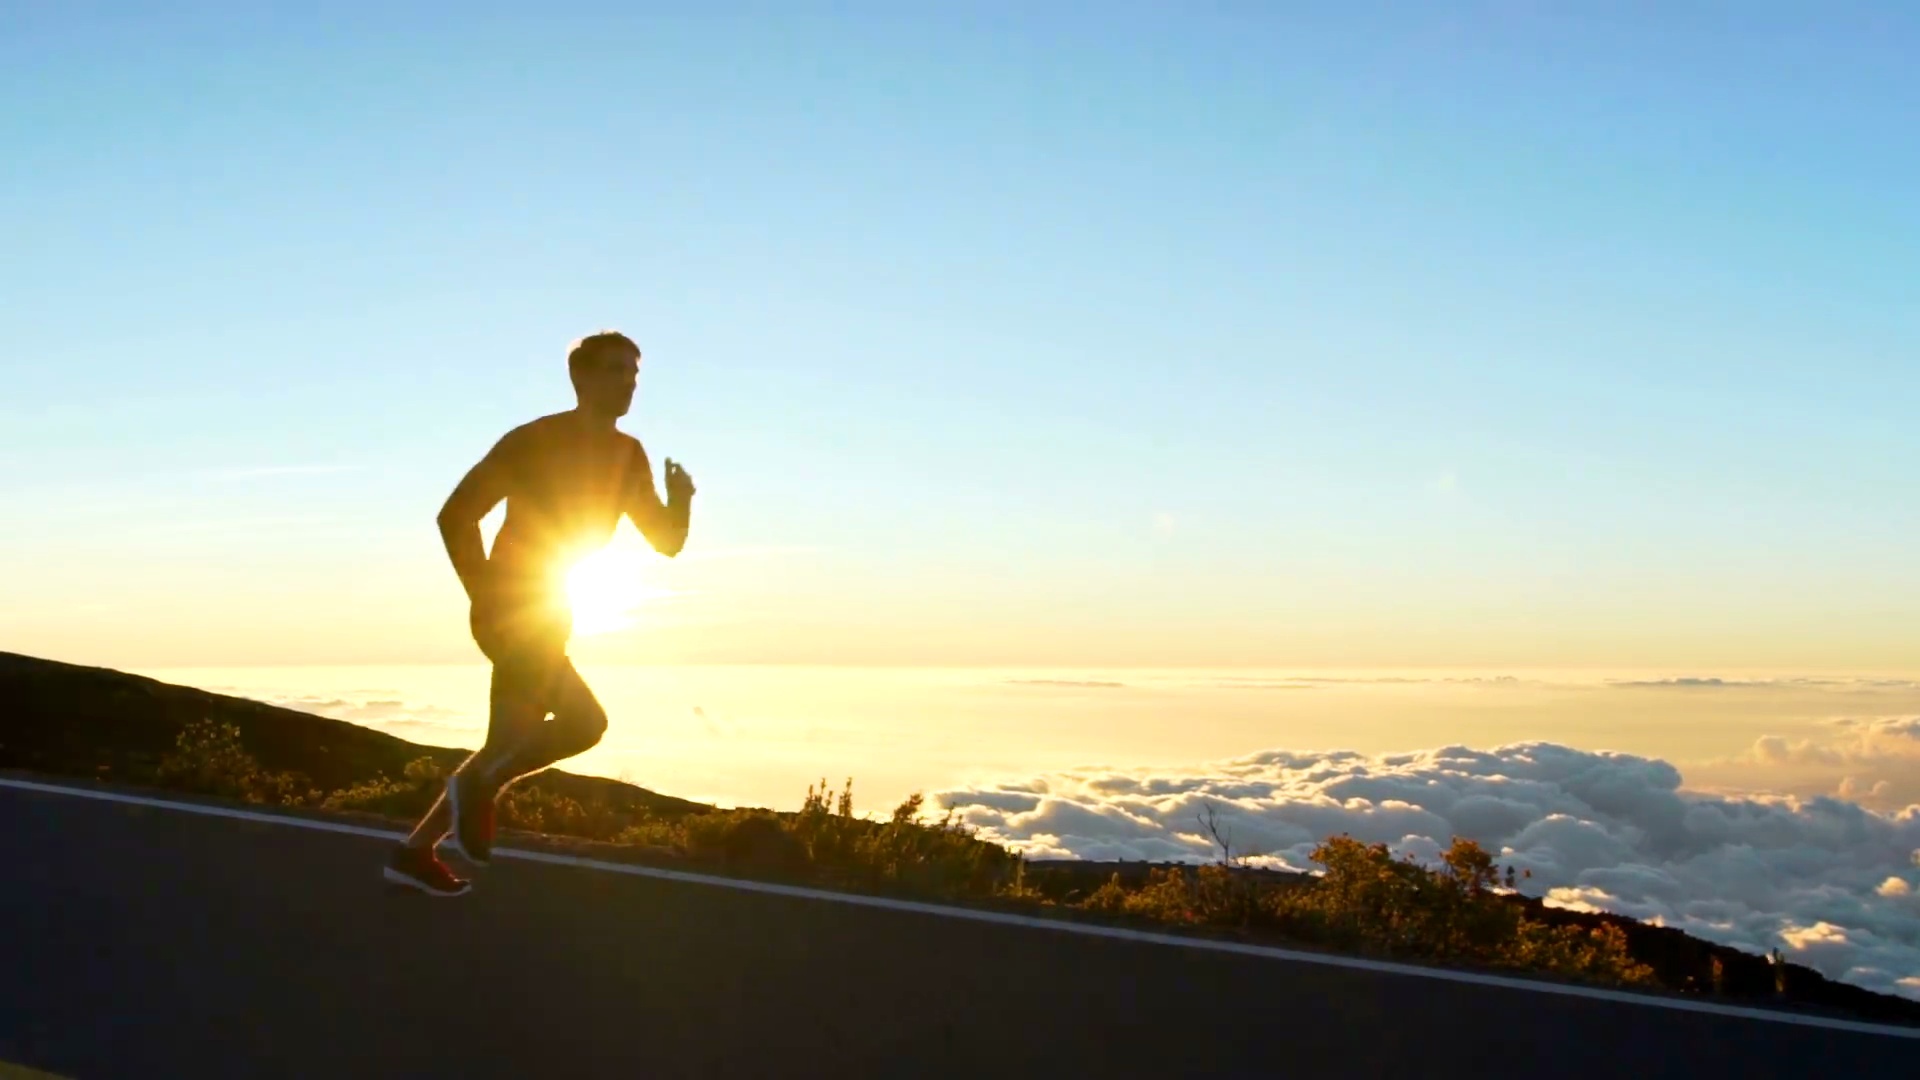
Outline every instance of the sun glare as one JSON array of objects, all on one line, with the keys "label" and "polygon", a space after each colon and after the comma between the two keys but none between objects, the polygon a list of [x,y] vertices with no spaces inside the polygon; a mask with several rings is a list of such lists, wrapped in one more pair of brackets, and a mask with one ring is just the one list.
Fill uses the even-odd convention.
[{"label": "sun glare", "polygon": [[649,584],[646,580],[650,551],[638,537],[618,534],[606,547],[583,558],[570,569],[566,576],[566,591],[573,614],[575,636],[586,637],[625,629],[637,624],[639,611],[650,601],[665,595],[667,591]]}]

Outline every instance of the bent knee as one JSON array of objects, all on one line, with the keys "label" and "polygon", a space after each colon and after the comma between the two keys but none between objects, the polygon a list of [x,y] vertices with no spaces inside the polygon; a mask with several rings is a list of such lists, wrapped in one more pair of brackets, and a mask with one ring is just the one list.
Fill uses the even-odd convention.
[{"label": "bent knee", "polygon": [[563,721],[569,740],[581,750],[597,745],[607,731],[608,719],[605,710],[596,704],[577,706],[567,714]]}]

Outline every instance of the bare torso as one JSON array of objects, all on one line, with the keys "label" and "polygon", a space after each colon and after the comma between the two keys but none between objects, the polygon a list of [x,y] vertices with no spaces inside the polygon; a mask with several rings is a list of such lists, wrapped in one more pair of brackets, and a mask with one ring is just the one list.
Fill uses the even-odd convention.
[{"label": "bare torso", "polygon": [[540,418],[510,432],[502,441],[509,478],[505,518],[489,554],[485,581],[489,607],[509,610],[525,606],[552,609],[564,606],[563,577],[570,564],[607,543],[622,513],[631,505],[635,484],[652,484],[644,448],[631,435],[608,428],[596,429],[578,422],[572,414],[563,413]]}]

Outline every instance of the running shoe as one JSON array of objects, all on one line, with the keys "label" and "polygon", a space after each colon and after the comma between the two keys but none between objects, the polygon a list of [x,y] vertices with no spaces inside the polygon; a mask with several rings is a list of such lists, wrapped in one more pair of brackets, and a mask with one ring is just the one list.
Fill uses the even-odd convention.
[{"label": "running shoe", "polygon": [[470,882],[458,876],[429,849],[399,845],[382,873],[384,878],[391,883],[408,887],[433,895],[450,897],[462,895],[471,890]]}]

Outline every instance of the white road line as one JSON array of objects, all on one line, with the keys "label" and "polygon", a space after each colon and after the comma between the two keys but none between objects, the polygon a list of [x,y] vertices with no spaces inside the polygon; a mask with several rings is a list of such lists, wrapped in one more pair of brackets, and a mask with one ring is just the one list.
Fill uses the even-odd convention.
[{"label": "white road line", "polygon": [[[499,846],[494,856],[676,882],[1007,926],[1341,968],[1767,1022],[1920,1040],[1920,1028],[1851,1021],[1770,1010],[1485,974],[1162,933],[733,878]],[[386,840],[404,839],[404,832],[213,805],[180,802],[95,789],[84,789],[0,777],[0,787]]]}]

